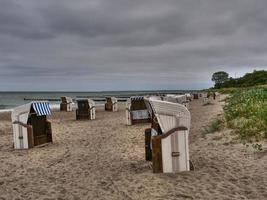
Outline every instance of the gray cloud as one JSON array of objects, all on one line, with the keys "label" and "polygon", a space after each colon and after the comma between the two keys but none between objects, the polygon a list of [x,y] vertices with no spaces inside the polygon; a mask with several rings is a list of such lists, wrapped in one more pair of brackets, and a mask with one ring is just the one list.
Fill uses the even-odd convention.
[{"label": "gray cloud", "polygon": [[189,0],[178,1],[174,0],[80,0],[39,1],[31,0],[20,1],[14,0],[0,0],[0,90],[18,90],[29,89],[34,81],[34,89],[61,89],[66,89],[66,80],[69,80],[69,90],[91,90],[120,89],[173,89],[202,88],[211,86],[210,78],[213,72],[224,69],[232,74],[241,74],[256,69],[267,69],[267,46],[266,42],[267,34],[267,15],[265,11],[267,4],[265,0],[252,1],[248,0],[203,0],[199,1]]}]

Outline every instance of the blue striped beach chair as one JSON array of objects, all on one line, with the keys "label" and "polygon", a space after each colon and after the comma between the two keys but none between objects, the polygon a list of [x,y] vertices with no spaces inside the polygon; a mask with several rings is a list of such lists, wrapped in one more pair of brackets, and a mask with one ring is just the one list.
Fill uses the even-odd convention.
[{"label": "blue striped beach chair", "polygon": [[37,102],[33,102],[14,108],[11,115],[12,119],[14,144],[14,149],[26,149],[30,148],[47,143],[52,143],[52,134],[51,123],[47,119],[47,115],[51,115],[51,111],[50,107],[49,102],[45,101],[39,101]]}]

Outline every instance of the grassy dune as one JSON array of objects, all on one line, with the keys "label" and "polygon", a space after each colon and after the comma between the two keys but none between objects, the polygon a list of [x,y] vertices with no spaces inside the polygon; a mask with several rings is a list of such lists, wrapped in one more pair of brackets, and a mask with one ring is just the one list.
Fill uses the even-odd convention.
[{"label": "grassy dune", "polygon": [[224,94],[231,94],[241,91],[245,91],[255,89],[267,89],[267,85],[257,85],[259,86],[247,87],[242,87],[244,88],[240,87],[239,88],[235,87],[223,88],[219,89],[209,89],[205,91],[207,92],[218,92]]},{"label": "grassy dune", "polygon": [[253,146],[260,149],[262,147],[256,143],[267,138],[267,88],[258,88],[242,90],[238,90],[234,92],[226,99],[226,103],[224,107],[226,124],[230,128],[234,130],[234,131],[244,143],[254,143]]}]

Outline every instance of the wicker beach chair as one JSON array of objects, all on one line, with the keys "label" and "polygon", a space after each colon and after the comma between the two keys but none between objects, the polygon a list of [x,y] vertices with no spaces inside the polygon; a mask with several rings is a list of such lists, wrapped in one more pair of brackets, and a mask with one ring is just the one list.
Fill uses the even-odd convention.
[{"label": "wicker beach chair", "polygon": [[95,102],[91,99],[76,99],[78,107],[76,110],[76,119],[79,120],[86,119],[90,120],[94,120],[96,116],[95,111]]},{"label": "wicker beach chair", "polygon": [[202,101],[202,105],[206,106],[204,105],[210,105],[211,104],[211,100],[212,96],[208,93],[204,93],[203,95],[202,93],[202,98],[203,96]]},{"label": "wicker beach chair", "polygon": [[155,131],[151,136],[152,144],[152,157],[153,173],[173,173],[183,171],[190,171],[189,150],[188,137],[189,133],[191,120],[190,113],[186,107],[181,105],[181,104],[157,100],[149,99],[150,105],[154,112],[155,117],[160,128],[160,132]]},{"label": "wicker beach chair", "polygon": [[32,102],[27,104],[14,108],[11,115],[12,121],[13,130],[14,148],[17,149],[26,149],[30,148],[47,143],[52,143],[52,134],[51,123],[47,119],[47,115],[51,115],[50,107],[48,102]]},{"label": "wicker beach chair", "polygon": [[166,95],[166,98],[165,96],[164,101],[172,102],[174,103],[178,103],[183,105],[189,109],[189,101],[187,100],[187,96],[185,95]]},{"label": "wicker beach chair", "polygon": [[186,98],[187,101],[192,101],[193,99],[193,95],[189,93],[187,93],[185,94]]},{"label": "wicker beach chair", "polygon": [[142,96],[133,96],[129,98],[126,103],[126,124],[128,125],[132,125],[140,123],[146,123],[150,122],[150,116],[144,101],[144,97]]},{"label": "wicker beach chair", "polygon": [[118,101],[116,97],[106,97],[105,110],[108,111],[117,112],[118,110]]},{"label": "wicker beach chair", "polygon": [[73,109],[73,102],[71,97],[69,97],[63,96],[65,97],[61,97],[61,101],[62,101],[60,105],[60,111],[64,111],[71,112]]},{"label": "wicker beach chair", "polygon": [[199,99],[199,94],[198,93],[194,93],[193,95],[193,99]]}]

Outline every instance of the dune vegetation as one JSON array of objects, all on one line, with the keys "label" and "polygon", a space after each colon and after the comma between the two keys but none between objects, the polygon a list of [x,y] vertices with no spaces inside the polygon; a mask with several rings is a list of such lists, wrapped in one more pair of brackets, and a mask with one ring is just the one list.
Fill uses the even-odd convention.
[{"label": "dune vegetation", "polygon": [[247,145],[252,144],[252,146],[260,151],[262,147],[260,142],[267,138],[267,71],[265,70],[258,71],[254,70],[252,73],[248,73],[243,76],[239,78],[235,78],[229,77],[228,73],[223,71],[215,72],[212,76],[211,80],[215,83],[213,88],[206,90],[206,92],[211,93],[218,92],[222,94],[228,94],[228,96],[225,100],[224,113],[224,124],[234,132],[243,143]]},{"label": "dune vegetation", "polygon": [[233,93],[226,99],[226,103],[224,107],[226,124],[230,128],[234,130],[234,131],[242,141],[245,145],[246,144],[252,143],[252,146],[260,150],[262,146],[257,142],[259,142],[267,137],[267,89],[261,88],[263,89],[255,88],[256,89],[240,90]]}]

